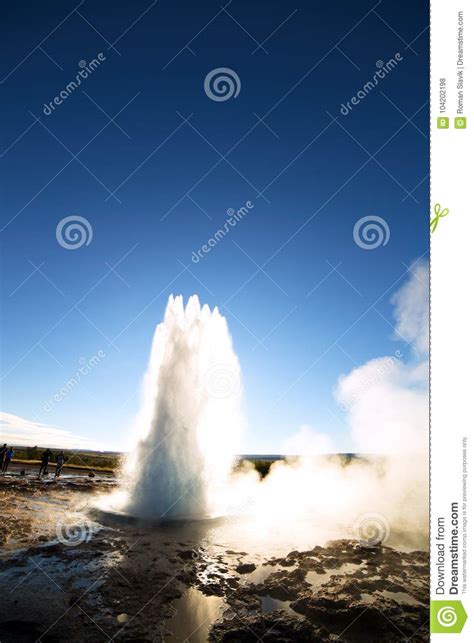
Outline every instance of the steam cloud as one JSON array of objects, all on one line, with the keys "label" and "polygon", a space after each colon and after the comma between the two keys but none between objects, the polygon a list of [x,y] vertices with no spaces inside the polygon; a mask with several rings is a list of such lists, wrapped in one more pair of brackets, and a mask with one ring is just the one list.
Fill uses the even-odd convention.
[{"label": "steam cloud", "polygon": [[[311,457],[335,451],[331,436],[305,425],[285,442],[286,452],[306,455],[272,465],[269,475],[261,481],[254,469],[231,473],[242,424],[239,413],[240,371],[225,319],[192,297],[184,309],[182,297],[170,298],[163,323],[157,327],[146,377],[144,403],[135,429],[141,440],[129,460],[126,471],[126,495],[121,507],[126,511],[144,517],[209,515],[218,512],[250,515],[271,534],[272,529],[294,531],[294,521],[313,516],[328,529],[348,534],[354,525],[379,524],[386,540],[389,533],[407,532],[426,539],[428,524],[428,276],[428,264],[419,261],[412,266],[409,278],[392,299],[397,336],[408,342],[405,356],[396,350],[393,355],[376,358],[340,377],[334,391],[335,398],[344,410],[354,452],[365,455],[347,462],[336,456]],[[223,379],[214,395],[209,383],[221,369]]]},{"label": "steam cloud", "polygon": [[426,262],[417,262],[411,268],[408,280],[393,297],[397,339],[403,337],[408,343],[406,360],[398,350],[391,355],[374,359],[340,377],[334,390],[335,398],[344,409],[354,452],[366,456],[347,463],[336,457],[316,459],[307,455],[327,453],[331,446],[330,436],[305,426],[285,442],[290,452],[304,454],[287,465],[280,463],[273,464],[269,474],[259,486],[254,512],[264,514],[267,521],[278,514],[297,518],[316,514],[323,524],[344,530],[357,523],[362,515],[379,516],[378,522],[385,531],[388,524],[392,534],[399,532],[411,533],[418,543],[427,537],[428,525],[428,449],[429,427],[428,382],[428,310],[429,274]]}]

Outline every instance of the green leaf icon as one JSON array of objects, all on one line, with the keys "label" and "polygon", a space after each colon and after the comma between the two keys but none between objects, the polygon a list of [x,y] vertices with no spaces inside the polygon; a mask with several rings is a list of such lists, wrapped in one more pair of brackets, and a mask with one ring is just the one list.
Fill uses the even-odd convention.
[{"label": "green leaf icon", "polygon": [[467,615],[461,601],[441,601],[433,600],[430,604],[430,629],[431,633],[460,633],[467,619]]}]

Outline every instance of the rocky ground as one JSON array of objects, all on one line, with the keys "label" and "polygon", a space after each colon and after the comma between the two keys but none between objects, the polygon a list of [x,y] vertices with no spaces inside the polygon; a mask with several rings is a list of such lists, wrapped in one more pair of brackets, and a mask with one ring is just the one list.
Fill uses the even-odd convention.
[{"label": "rocky ground", "polygon": [[366,643],[386,641],[428,641],[429,570],[428,555],[425,551],[402,552],[386,546],[364,547],[354,540],[337,540],[303,551],[291,551],[282,557],[244,552],[213,541],[208,523],[168,524],[159,528],[106,520],[88,510],[92,495],[106,490],[114,483],[109,480],[70,479],[57,485],[27,478],[0,478],[0,539],[1,547],[0,639],[2,643],[38,641],[44,642],[147,641],[234,641],[238,642],[275,641],[362,641]]}]

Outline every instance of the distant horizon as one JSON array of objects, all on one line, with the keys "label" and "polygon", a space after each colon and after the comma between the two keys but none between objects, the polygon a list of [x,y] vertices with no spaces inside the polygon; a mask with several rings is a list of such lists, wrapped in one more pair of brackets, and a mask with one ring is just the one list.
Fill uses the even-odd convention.
[{"label": "distant horizon", "polygon": [[[235,458],[249,459],[268,458],[268,459],[301,458],[329,456],[354,456],[383,455],[383,454],[364,452],[357,453],[353,452],[329,452],[325,453],[306,454],[300,453],[247,453],[235,454]],[[63,451],[78,454],[84,453],[91,454],[114,455],[121,456],[126,455],[130,452],[124,451],[98,450],[90,449],[72,449],[65,447],[43,445],[19,444],[11,444],[7,442],[7,446],[16,449],[49,449],[52,451]],[[4,446],[1,438],[0,445]]]}]

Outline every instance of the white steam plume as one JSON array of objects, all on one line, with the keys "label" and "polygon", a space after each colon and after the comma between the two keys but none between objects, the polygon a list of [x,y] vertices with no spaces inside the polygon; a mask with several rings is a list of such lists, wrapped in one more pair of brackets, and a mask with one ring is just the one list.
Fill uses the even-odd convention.
[{"label": "white steam plume", "polygon": [[415,542],[426,544],[428,525],[428,438],[429,434],[427,349],[428,345],[428,267],[426,263],[419,263],[412,268],[407,281],[391,300],[395,304],[396,332],[411,343],[409,360],[404,360],[401,351],[395,351],[394,355],[373,359],[340,378],[335,389],[335,396],[345,413],[354,452],[369,456],[347,462],[338,458],[306,457],[331,450],[331,440],[327,434],[303,427],[286,441],[290,453],[306,454],[288,464],[278,462],[273,465],[268,476],[257,486],[248,485],[246,495],[253,497],[253,512],[270,531],[278,524],[280,530],[284,521],[291,525],[293,520],[316,515],[320,525],[346,531],[352,526],[361,532],[363,523],[378,525],[386,538],[387,532],[411,534]]}]

